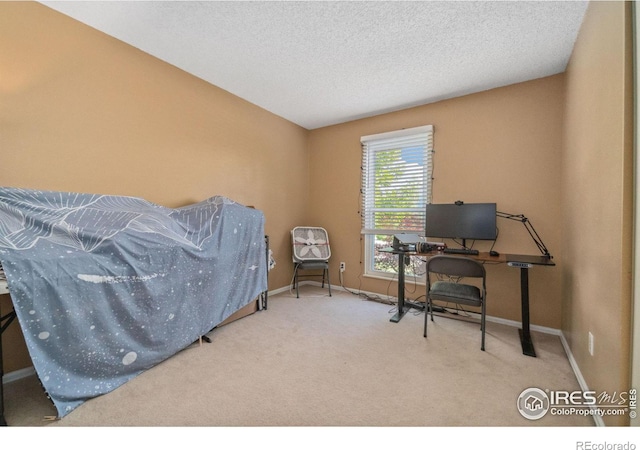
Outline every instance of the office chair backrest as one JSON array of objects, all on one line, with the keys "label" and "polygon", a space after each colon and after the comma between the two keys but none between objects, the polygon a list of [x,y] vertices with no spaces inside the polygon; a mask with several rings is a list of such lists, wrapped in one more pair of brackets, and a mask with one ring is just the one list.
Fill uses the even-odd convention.
[{"label": "office chair backrest", "polygon": [[472,277],[485,278],[485,269],[483,265],[477,261],[469,258],[463,257],[443,255],[439,255],[428,259],[426,266],[427,273],[445,274],[446,275],[460,277]]},{"label": "office chair backrest", "polygon": [[[427,338],[427,327],[429,311],[433,322],[433,312],[432,301],[436,300],[468,305],[475,307],[481,307],[481,329],[482,333],[481,350],[485,349],[486,294],[486,274],[484,266],[479,262],[470,258],[445,255],[439,255],[428,259],[426,265],[427,277],[427,307],[424,324],[424,337]],[[462,278],[469,277],[481,279],[482,283],[481,288],[470,284],[439,280],[431,285],[431,274],[438,274]]]}]

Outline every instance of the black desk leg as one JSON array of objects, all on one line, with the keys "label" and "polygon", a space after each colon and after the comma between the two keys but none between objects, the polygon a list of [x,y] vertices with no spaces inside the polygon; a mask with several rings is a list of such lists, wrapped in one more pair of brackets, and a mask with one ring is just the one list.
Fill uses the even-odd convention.
[{"label": "black desk leg", "polygon": [[396,314],[389,320],[395,323],[399,322],[406,312],[407,312],[408,308],[405,308],[404,294],[405,278],[404,269],[405,263],[405,259],[406,255],[402,253],[398,253],[398,310]]},{"label": "black desk leg", "polygon": [[521,267],[521,295],[522,317],[522,327],[519,331],[523,353],[528,356],[536,357],[535,351],[531,337],[530,330],[529,303],[528,269],[525,267]]}]

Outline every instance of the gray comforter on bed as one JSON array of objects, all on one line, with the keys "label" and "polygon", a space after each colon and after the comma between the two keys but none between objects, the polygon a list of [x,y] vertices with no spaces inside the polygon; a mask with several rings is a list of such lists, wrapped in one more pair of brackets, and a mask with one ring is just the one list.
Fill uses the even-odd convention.
[{"label": "gray comforter on bed", "polygon": [[0,260],[5,271],[12,299],[34,366],[43,386],[62,417],[88,399],[108,392],[188,346],[267,289],[267,263],[265,255],[264,217],[261,212],[219,196],[186,207],[171,209],[132,197],[0,188]]}]

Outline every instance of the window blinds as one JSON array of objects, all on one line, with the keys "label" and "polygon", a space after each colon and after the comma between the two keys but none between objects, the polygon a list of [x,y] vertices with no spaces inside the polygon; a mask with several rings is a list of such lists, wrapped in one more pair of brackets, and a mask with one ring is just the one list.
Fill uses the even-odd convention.
[{"label": "window blinds", "polygon": [[401,231],[424,232],[425,206],[431,199],[433,138],[433,127],[432,125],[361,137],[362,151],[362,198],[361,213],[363,234],[393,234]]}]

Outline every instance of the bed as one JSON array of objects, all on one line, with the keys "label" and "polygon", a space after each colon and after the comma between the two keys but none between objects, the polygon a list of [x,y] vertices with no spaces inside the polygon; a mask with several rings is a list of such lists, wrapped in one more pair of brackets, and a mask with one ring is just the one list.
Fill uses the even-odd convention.
[{"label": "bed", "polygon": [[268,265],[263,213],[219,195],[181,208],[167,208],[136,197],[0,188],[0,262],[4,270],[15,311],[37,375],[61,418],[89,399],[109,392],[195,342],[214,328],[230,320],[266,293]]}]

